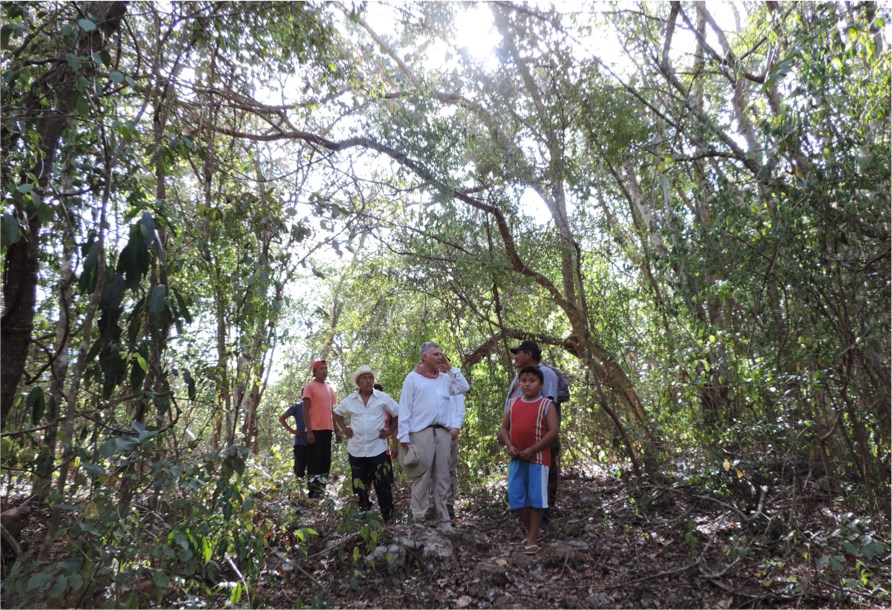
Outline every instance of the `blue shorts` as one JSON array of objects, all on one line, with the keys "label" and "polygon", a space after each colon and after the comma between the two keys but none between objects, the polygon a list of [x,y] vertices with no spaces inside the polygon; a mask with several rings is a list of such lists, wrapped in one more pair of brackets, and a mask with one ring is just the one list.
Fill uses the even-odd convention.
[{"label": "blue shorts", "polygon": [[548,495],[547,488],[549,467],[544,465],[530,462],[516,457],[510,461],[508,471],[508,486],[509,506],[512,511],[526,507],[541,509],[548,508]]}]

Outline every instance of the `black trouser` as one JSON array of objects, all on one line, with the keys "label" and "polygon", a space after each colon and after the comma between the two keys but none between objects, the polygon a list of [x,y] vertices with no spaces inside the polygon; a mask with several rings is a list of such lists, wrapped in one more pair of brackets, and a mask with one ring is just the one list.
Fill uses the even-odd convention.
[{"label": "black trouser", "polygon": [[312,430],[316,443],[307,445],[307,454],[308,496],[312,498],[320,497],[323,493],[328,480],[332,458],[332,444],[333,430]]},{"label": "black trouser", "polygon": [[307,445],[294,445],[293,449],[294,461],[294,466],[293,470],[296,477],[301,478],[305,475],[307,467],[307,462],[308,456]]},{"label": "black trouser", "polygon": [[357,457],[349,455],[353,491],[358,497],[360,509],[364,511],[371,510],[372,506],[370,498],[370,488],[374,486],[382,516],[386,522],[391,518],[394,506],[391,487],[392,473],[391,460],[385,451],[379,455],[371,457]]}]

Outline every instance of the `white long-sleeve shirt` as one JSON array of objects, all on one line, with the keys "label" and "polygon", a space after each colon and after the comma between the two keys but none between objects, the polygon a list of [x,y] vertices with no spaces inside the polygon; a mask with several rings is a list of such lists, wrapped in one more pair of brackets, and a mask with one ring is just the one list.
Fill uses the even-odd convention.
[{"label": "white long-sleeve shirt", "polygon": [[448,427],[457,429],[461,429],[465,420],[466,412],[465,398],[464,393],[450,397],[450,402],[451,420]]},{"label": "white long-sleeve shirt", "polygon": [[349,419],[349,425],[353,432],[353,437],[348,439],[347,444],[348,453],[355,457],[374,457],[387,451],[387,439],[379,438],[379,433],[385,426],[386,417],[384,411],[388,412],[393,416],[397,416],[399,407],[395,401],[384,392],[374,390],[366,404],[363,403],[358,391],[351,394],[347,397],[334,409],[334,413]]},{"label": "white long-sleeve shirt", "polygon": [[452,422],[451,397],[463,394],[469,390],[470,386],[461,371],[454,366],[448,373],[441,372],[434,378],[427,377],[414,370],[407,375],[403,384],[399,404],[398,439],[401,443],[408,443],[410,433],[417,432],[432,425],[450,427]]}]

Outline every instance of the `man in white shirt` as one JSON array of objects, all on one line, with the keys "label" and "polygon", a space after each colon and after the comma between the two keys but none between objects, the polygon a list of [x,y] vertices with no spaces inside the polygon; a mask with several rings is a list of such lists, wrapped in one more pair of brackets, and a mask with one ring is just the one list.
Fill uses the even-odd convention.
[{"label": "man in white shirt", "polygon": [[[465,393],[450,396],[450,420],[448,425],[451,438],[449,458],[449,487],[446,498],[446,504],[450,519],[455,519],[455,501],[458,490],[458,442],[460,431],[465,420],[466,414]],[[431,486],[431,503],[427,513],[428,517],[432,517],[434,504],[433,495],[434,482]],[[447,364],[451,365],[449,358],[444,353],[444,358]],[[456,366],[455,371],[461,372]]]},{"label": "man in white shirt", "polygon": [[452,441],[451,426],[451,397],[467,392],[470,386],[459,369],[451,366],[445,358],[439,345],[433,342],[427,342],[420,348],[421,364],[408,374],[403,383],[399,406],[398,436],[403,452],[407,451],[411,443],[423,457],[425,469],[423,473],[411,479],[412,488],[410,506],[415,522],[423,522],[430,503],[431,486],[434,481],[433,496],[434,506],[441,529],[451,530],[450,518],[446,502],[449,486],[449,455]]},{"label": "man in white shirt", "polygon": [[388,395],[374,389],[374,373],[368,365],[363,365],[353,373],[352,378],[358,389],[337,405],[333,412],[335,426],[348,438],[347,445],[353,490],[359,499],[360,510],[369,512],[372,508],[369,491],[374,486],[382,516],[385,522],[391,519],[394,507],[391,487],[392,467],[387,453],[388,439],[393,431],[387,424],[387,412],[391,415],[391,426],[398,422],[399,405]]}]

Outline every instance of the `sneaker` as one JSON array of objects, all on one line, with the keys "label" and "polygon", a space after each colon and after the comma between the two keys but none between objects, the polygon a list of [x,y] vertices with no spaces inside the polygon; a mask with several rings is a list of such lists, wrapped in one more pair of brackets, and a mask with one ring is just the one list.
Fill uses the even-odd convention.
[{"label": "sneaker", "polygon": [[443,532],[448,533],[454,532],[454,529],[450,522],[443,522],[439,524],[439,530]]}]

